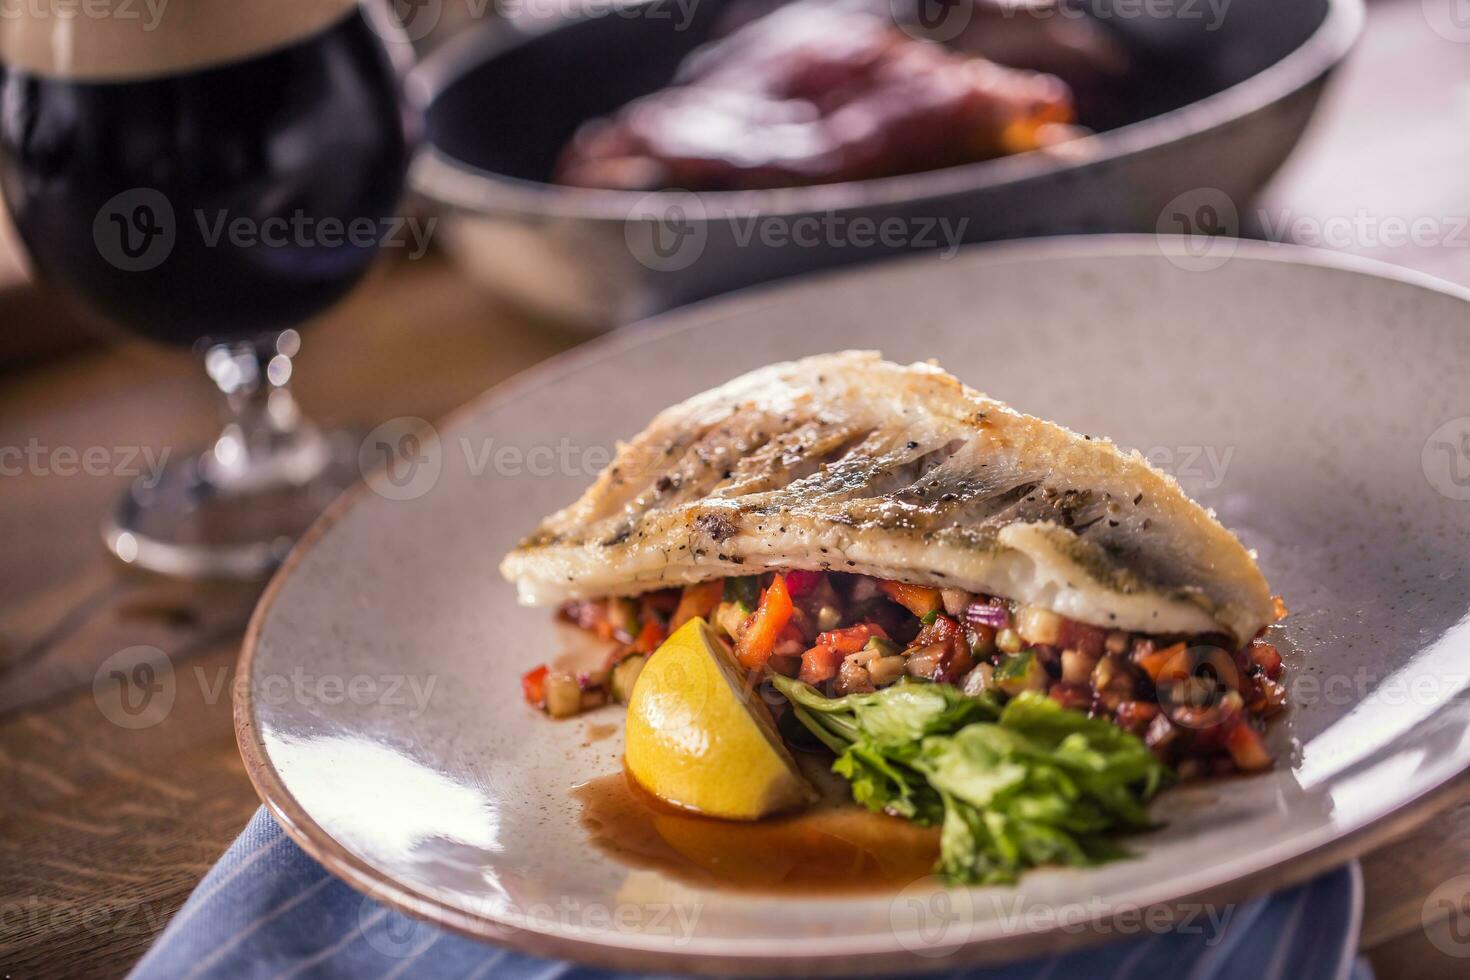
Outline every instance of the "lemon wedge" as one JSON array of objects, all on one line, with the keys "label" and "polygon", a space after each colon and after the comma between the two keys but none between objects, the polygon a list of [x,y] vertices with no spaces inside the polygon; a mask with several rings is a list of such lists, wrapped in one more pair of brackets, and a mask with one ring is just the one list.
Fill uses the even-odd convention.
[{"label": "lemon wedge", "polygon": [[625,757],[628,770],[642,787],[668,803],[713,817],[734,820],[751,820],[814,803],[817,795],[797,770],[795,762],[782,744],[768,708],[745,686],[742,672],[728,648],[701,617],[681,625],[652,655],[634,685],[628,708]]}]

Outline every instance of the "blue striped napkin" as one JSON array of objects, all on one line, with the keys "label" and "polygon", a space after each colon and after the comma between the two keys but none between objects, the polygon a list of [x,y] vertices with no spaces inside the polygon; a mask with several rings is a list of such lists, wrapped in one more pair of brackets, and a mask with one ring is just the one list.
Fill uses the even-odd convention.
[{"label": "blue striped napkin", "polygon": [[[372,901],[330,874],[289,840],[263,809],[200,884],[132,973],[134,980],[289,978],[482,978],[615,978],[632,976],[513,953],[450,933]],[[1155,934],[1073,954],[948,975],[976,980],[1070,980],[1121,980],[1168,975],[1200,980],[1350,980],[1372,980],[1371,968],[1355,955],[1361,912],[1359,871],[1349,864],[1299,887],[1236,906],[1222,929]]]}]

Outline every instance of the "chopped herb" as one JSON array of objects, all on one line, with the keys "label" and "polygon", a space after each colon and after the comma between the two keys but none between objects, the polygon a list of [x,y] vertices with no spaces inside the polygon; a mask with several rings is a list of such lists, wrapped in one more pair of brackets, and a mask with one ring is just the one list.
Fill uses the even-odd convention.
[{"label": "chopped herb", "polygon": [[759,585],[757,576],[728,577],[724,584],[723,601],[742,604],[747,608],[752,609],[759,604]]},{"label": "chopped herb", "polygon": [[1026,650],[1010,656],[996,669],[995,680],[1004,680],[1019,679],[1024,677],[1035,658],[1035,650]]}]

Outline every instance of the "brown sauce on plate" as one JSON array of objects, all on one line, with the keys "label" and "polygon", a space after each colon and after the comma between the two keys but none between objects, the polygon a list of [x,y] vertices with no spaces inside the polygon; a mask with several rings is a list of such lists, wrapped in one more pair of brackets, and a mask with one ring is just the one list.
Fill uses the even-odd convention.
[{"label": "brown sauce on plate", "polygon": [[615,735],[619,729],[616,725],[608,723],[589,723],[585,729],[585,735],[584,746],[588,746],[594,743],[602,741]]},{"label": "brown sauce on plate", "polygon": [[688,884],[751,892],[810,895],[894,892],[931,873],[939,852],[938,830],[868,811],[847,800],[830,798],[801,813],[751,822],[715,820],[670,806],[647,793],[622,771],[578,786],[572,794],[582,805],[581,821],[593,844],[606,854],[631,867],[657,871]]}]

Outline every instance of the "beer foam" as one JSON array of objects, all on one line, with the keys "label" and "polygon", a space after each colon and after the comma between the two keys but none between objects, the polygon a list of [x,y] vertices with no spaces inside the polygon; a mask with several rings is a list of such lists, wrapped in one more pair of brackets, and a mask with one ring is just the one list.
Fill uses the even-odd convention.
[{"label": "beer foam", "polygon": [[91,81],[128,80],[182,73],[240,60],[305,39],[338,21],[358,5],[358,0],[0,0],[0,60],[13,68],[50,77]]}]

